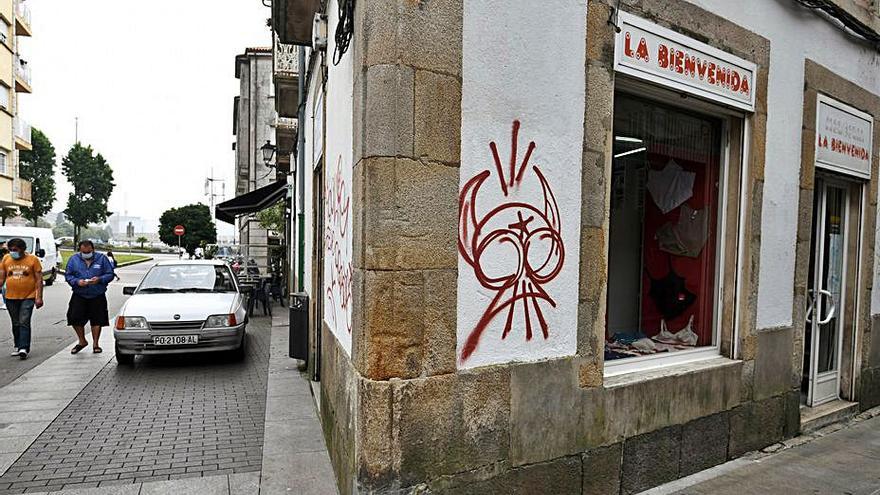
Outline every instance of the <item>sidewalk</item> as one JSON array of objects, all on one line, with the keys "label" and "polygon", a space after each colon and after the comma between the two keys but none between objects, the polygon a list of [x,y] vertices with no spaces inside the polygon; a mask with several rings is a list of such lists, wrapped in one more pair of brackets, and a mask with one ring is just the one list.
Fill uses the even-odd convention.
[{"label": "sidewalk", "polygon": [[766,451],[780,449],[773,453],[758,452],[693,475],[644,492],[643,495],[685,494],[690,495],[737,495],[787,493],[874,495],[880,493],[880,408],[874,408],[846,422],[832,425],[812,433],[769,447]]},{"label": "sidewalk", "polygon": [[[272,319],[270,329],[268,320],[261,327],[270,332],[265,417],[261,468],[254,472],[207,473],[203,476],[111,486],[41,491],[35,493],[60,493],[72,495],[140,495],[185,493],[189,495],[288,494],[336,494],[335,478],[329,459],[309,382],[295,367],[295,361],[287,357],[288,330],[286,314]],[[108,363],[114,358],[112,332],[106,331],[101,339],[103,354],[92,354],[88,349],[74,356],[64,349],[5,387],[0,388],[0,397],[7,399],[0,403],[0,476],[4,475],[28,449],[72,403],[80,395],[98,375],[105,376]],[[5,493],[10,487],[0,483],[0,493]],[[36,481],[29,491],[40,490]]]}]

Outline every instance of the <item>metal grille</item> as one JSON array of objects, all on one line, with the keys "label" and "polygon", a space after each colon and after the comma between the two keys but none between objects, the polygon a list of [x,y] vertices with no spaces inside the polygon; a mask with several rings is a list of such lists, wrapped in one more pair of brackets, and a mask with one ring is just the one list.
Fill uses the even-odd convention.
[{"label": "metal grille", "polygon": [[149,322],[151,329],[156,330],[193,330],[202,328],[204,321],[174,321],[172,322]]}]

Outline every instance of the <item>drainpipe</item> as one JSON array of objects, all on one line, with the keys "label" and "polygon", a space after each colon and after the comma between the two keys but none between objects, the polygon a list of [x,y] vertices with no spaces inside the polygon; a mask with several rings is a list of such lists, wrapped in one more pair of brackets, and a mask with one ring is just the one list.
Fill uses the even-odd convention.
[{"label": "drainpipe", "polygon": [[297,261],[297,283],[299,292],[304,292],[304,259],[305,255],[304,206],[304,195],[305,151],[305,143],[304,134],[306,91],[305,82],[307,72],[304,47],[299,47],[298,52],[298,64],[299,70],[298,87],[299,95],[298,118],[298,166],[296,172],[297,203],[296,207],[297,225],[297,247],[299,255]]}]

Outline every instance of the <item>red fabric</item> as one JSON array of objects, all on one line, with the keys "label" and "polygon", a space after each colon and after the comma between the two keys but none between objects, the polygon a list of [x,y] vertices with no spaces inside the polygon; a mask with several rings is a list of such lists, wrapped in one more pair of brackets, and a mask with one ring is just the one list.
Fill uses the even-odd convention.
[{"label": "red fabric", "polygon": [[[699,337],[698,346],[711,346],[715,292],[714,288],[716,228],[718,196],[718,162],[714,157],[704,163],[674,159],[683,169],[696,174],[692,197],[684,203],[696,210],[708,208],[709,232],[707,241],[698,258],[675,256],[660,250],[655,235],[658,229],[668,222],[677,222],[681,208],[679,207],[664,215],[656,205],[651,197],[650,193],[646,190],[643,230],[643,266],[654,279],[661,279],[669,273],[670,263],[678,275],[684,278],[687,289],[697,296],[696,301],[681,315],[667,322],[670,332],[676,332],[686,325],[690,316],[694,315],[694,331]],[[650,337],[659,333],[662,316],[649,294],[651,282],[647,274],[643,272],[641,331]],[[661,171],[671,159],[668,155],[648,152],[649,168]]]}]

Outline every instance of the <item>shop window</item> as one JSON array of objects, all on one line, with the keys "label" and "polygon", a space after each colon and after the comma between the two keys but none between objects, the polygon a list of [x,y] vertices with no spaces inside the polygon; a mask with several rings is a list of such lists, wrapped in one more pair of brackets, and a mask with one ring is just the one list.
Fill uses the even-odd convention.
[{"label": "shop window", "polygon": [[630,359],[659,357],[717,346],[718,277],[720,208],[723,204],[721,186],[723,174],[722,141],[723,120],[682,108],[621,93],[615,99],[613,134],[614,138],[610,200],[609,255],[605,360],[609,363]]}]

